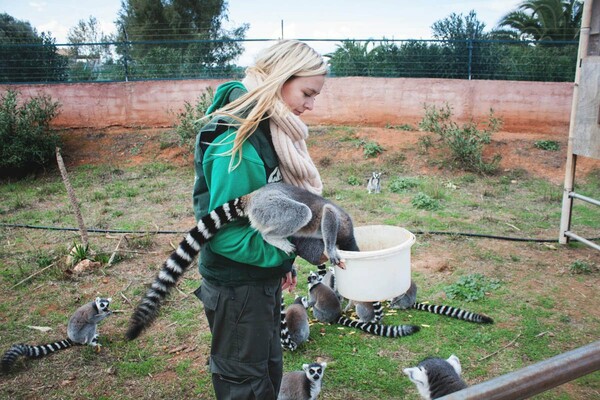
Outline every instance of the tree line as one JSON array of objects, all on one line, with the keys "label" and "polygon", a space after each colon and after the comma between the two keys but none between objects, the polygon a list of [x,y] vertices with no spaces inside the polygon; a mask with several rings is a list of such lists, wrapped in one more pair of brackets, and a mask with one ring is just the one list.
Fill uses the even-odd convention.
[{"label": "tree line", "polygon": [[[243,44],[249,25],[244,24],[228,29],[223,28],[227,17],[227,3],[223,0],[123,0],[115,22],[118,32],[108,35],[101,32],[98,22],[92,15],[69,30],[68,44],[59,47],[49,33],[38,33],[28,22],[18,20],[7,14],[0,14],[0,82],[107,81],[117,80],[238,77],[244,69],[234,63],[244,51]],[[574,77],[579,29],[583,5],[579,0],[528,0],[504,16],[493,30],[487,31],[473,10],[466,15],[455,13],[431,25],[433,40],[396,40],[342,41],[328,54],[331,76],[425,77],[469,79],[498,79],[556,81],[571,81]]]}]

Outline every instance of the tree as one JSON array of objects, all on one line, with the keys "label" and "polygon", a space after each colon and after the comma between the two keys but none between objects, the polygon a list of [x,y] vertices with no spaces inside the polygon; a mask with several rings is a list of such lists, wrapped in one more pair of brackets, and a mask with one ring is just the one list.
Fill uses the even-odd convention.
[{"label": "tree", "polygon": [[529,0],[520,4],[516,10],[509,13],[502,17],[494,31],[494,35],[524,40],[545,41],[570,41],[578,39],[583,10],[583,3],[578,0]]},{"label": "tree", "polygon": [[76,45],[69,48],[69,55],[75,58],[82,59],[87,59],[100,60],[103,58],[110,58],[110,47],[108,43],[114,41],[113,35],[107,35],[102,32],[96,17],[90,16],[88,20],[80,20],[75,27],[70,28],[67,38],[69,44]]},{"label": "tree", "polygon": [[372,43],[369,41],[362,43],[353,41],[345,41],[340,45],[336,45],[336,50],[332,53],[324,55],[330,58],[329,62],[331,67],[331,71],[334,76],[372,76],[371,69],[376,67],[376,64],[380,61],[373,58],[373,53],[369,48]]},{"label": "tree", "polygon": [[231,64],[244,50],[239,40],[243,39],[248,28],[247,23],[229,30],[223,29],[222,24],[227,18],[227,3],[223,0],[123,0],[116,23],[119,29],[118,39],[129,44],[116,48],[123,61],[127,62],[132,75],[137,77],[154,78],[167,74],[174,76],[215,76],[215,71],[222,74],[233,68]]},{"label": "tree", "polygon": [[66,79],[67,58],[58,54],[55,41],[50,35],[43,32],[39,34],[28,22],[18,20],[4,12],[0,17],[0,82],[29,82],[52,81],[61,81]]},{"label": "tree", "polygon": [[443,40],[441,54],[445,68],[440,77],[455,78],[472,78],[489,79],[494,77],[496,73],[495,66],[498,62],[500,55],[499,47],[489,42],[490,36],[485,31],[485,23],[479,21],[475,11],[471,10],[468,15],[452,13],[446,18],[435,22],[432,26],[433,37],[439,40]]},{"label": "tree", "polygon": [[106,65],[110,66],[114,65],[110,42],[115,39],[111,35],[107,35],[102,32],[96,17],[90,16],[88,20],[80,20],[77,25],[71,28],[68,33],[68,43],[73,45],[68,48],[68,53],[70,60],[70,78],[73,80],[95,80],[99,78],[104,70]]}]

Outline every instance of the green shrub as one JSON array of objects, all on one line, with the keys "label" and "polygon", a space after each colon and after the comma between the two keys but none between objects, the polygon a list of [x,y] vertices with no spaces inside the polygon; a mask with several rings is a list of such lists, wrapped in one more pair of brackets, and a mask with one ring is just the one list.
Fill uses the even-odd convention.
[{"label": "green shrub", "polygon": [[362,144],[364,157],[367,158],[372,158],[376,157],[384,151],[386,150],[380,145],[376,142],[372,141],[367,141]]},{"label": "green shrub", "polygon": [[535,147],[542,150],[553,151],[557,151],[560,149],[560,145],[557,141],[549,140],[539,140],[534,143]]},{"label": "green shrub", "polygon": [[[481,174],[489,174],[495,172],[498,167],[501,158],[498,154],[489,161],[483,160],[483,146],[491,142],[491,135],[499,130],[502,121],[495,117],[491,109],[485,129],[481,130],[477,128],[477,124],[472,121],[460,127],[451,120],[452,112],[451,107],[447,104],[439,109],[434,106],[429,107],[425,104],[425,116],[418,126],[423,130],[435,133],[439,136],[440,147],[450,155],[450,160],[460,168]],[[424,142],[419,145],[428,149]],[[429,146],[436,145],[429,141]]]},{"label": "green shrub", "polygon": [[435,199],[424,193],[420,192],[415,195],[416,196],[412,199],[411,203],[415,208],[428,210],[431,211],[437,210],[441,208],[441,204],[439,200]]},{"label": "green shrub", "polygon": [[500,287],[500,282],[495,279],[490,279],[481,274],[476,273],[461,277],[457,282],[444,288],[445,293],[449,299],[454,299],[463,300],[469,302],[478,300],[485,297],[485,293]]},{"label": "green shrub", "polygon": [[572,274],[588,274],[592,273],[592,268],[589,264],[584,261],[579,260],[575,260],[570,266],[569,269]]},{"label": "green shrub", "polygon": [[184,109],[178,116],[178,123],[176,126],[176,132],[179,139],[179,145],[182,147],[187,147],[193,151],[196,136],[200,130],[208,121],[202,118],[206,115],[206,111],[212,103],[214,96],[214,90],[209,86],[198,98],[194,105],[186,101],[184,104]]},{"label": "green shrub", "polygon": [[418,186],[419,186],[419,179],[412,177],[396,177],[391,180],[389,184],[389,190],[394,193],[398,193],[402,192],[407,191]]},{"label": "green shrub", "polygon": [[347,180],[347,183],[352,186],[358,186],[362,184],[362,182],[359,178],[354,175],[350,175]]},{"label": "green shrub", "polygon": [[59,113],[60,103],[52,101],[51,96],[43,95],[32,97],[27,101],[21,103],[18,99],[20,92],[10,89],[0,96],[0,144],[0,169],[3,175],[9,176],[22,175],[32,172],[47,164],[54,157],[55,149],[59,144],[59,136],[49,127],[50,123]]}]

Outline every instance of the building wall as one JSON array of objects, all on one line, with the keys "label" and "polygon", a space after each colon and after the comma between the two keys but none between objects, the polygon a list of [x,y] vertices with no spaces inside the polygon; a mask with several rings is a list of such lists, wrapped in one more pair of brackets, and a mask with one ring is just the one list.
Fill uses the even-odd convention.
[{"label": "building wall", "polygon": [[[306,113],[302,118],[309,124],[355,125],[383,126],[418,123],[424,116],[424,104],[442,106],[447,103],[452,107],[455,120],[460,123],[471,120],[478,121],[486,120],[491,108],[503,121],[503,130],[517,132],[568,133],[573,83],[434,79],[346,77],[327,79],[321,94],[317,98],[314,111]],[[163,81],[13,85],[0,85],[2,91],[10,88],[20,91],[24,97],[46,94],[62,104],[60,114],[53,122],[53,126],[69,128],[144,127],[166,127],[173,126],[186,101],[194,105],[198,97],[208,86],[215,88],[223,80],[177,80]]]}]

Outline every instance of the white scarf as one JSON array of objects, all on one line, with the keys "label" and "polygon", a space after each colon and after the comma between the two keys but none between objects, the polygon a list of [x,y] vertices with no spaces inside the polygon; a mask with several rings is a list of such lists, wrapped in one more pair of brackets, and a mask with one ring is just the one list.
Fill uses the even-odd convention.
[{"label": "white scarf", "polygon": [[[284,182],[306,189],[321,196],[323,186],[320,175],[308,151],[305,141],[308,137],[308,129],[298,116],[294,115],[282,101],[278,101],[270,112],[270,127],[273,145],[279,160],[279,166]],[[262,78],[255,74],[248,74],[241,83],[250,91],[258,87],[262,82]]]}]

